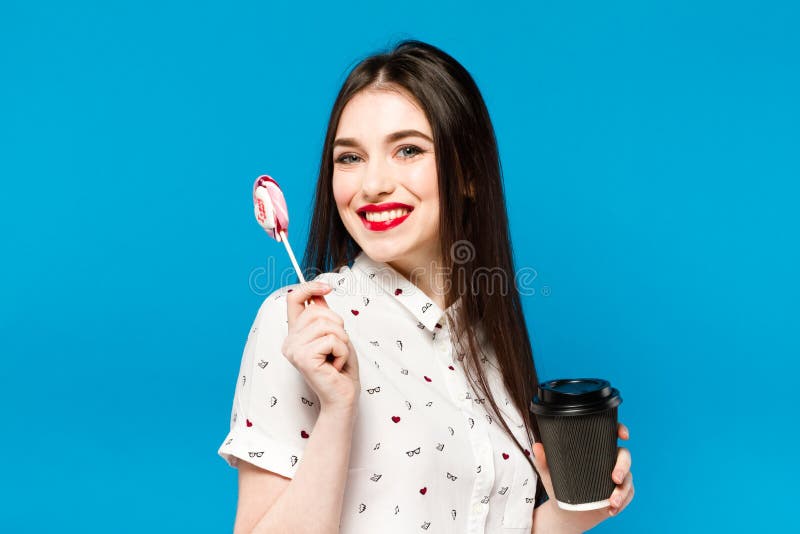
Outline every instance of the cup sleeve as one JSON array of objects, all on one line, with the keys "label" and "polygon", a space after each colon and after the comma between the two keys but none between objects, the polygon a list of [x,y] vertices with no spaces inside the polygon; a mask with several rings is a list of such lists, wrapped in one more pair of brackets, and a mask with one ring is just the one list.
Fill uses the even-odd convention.
[{"label": "cup sleeve", "polygon": [[286,296],[293,286],[287,286],[272,293],[261,304],[247,338],[236,382],[230,420],[230,429],[217,453],[232,467],[238,467],[239,461],[244,460],[256,466],[293,479],[320,410],[319,400],[302,375],[284,356],[281,349],[288,332]]}]

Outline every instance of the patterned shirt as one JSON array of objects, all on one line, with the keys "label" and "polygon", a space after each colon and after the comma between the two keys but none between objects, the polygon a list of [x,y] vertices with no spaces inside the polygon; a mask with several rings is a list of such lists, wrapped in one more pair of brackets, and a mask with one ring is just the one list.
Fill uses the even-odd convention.
[{"label": "patterned shirt", "polygon": [[[362,250],[351,266],[316,276],[334,289],[324,297],[329,307],[344,319],[345,329],[358,356],[361,390],[355,424],[340,527],[341,534],[406,534],[412,532],[467,534],[531,532],[537,476],[518,448],[488,412],[488,402],[469,386],[464,369],[464,347],[450,336],[460,299],[445,311],[388,264],[372,260]],[[261,304],[246,343],[235,390],[229,432],[217,453],[235,468],[239,459],[289,478],[294,476],[320,410],[320,401],[301,375],[280,351],[288,330],[286,296],[297,284],[275,290]],[[477,328],[478,338],[487,355],[481,360],[487,379],[506,422],[529,455],[532,445],[526,434],[519,411],[513,407],[482,327]]]}]

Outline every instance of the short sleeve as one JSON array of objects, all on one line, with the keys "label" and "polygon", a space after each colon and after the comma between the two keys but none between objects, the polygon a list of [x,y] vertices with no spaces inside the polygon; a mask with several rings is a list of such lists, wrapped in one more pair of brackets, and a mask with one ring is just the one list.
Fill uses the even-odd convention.
[{"label": "short sleeve", "polygon": [[237,467],[240,459],[288,478],[293,478],[320,410],[318,398],[305,381],[302,375],[284,356],[281,349],[288,332],[286,296],[293,286],[287,286],[273,292],[261,304],[247,338],[235,387],[230,420],[230,430],[217,452],[231,467]]}]

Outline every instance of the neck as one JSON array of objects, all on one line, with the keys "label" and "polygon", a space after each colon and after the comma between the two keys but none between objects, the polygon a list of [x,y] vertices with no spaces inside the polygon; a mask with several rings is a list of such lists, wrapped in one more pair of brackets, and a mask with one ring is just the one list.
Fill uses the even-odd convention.
[{"label": "neck", "polygon": [[431,258],[422,262],[418,262],[411,258],[400,258],[388,264],[421,290],[437,305],[444,311],[445,305],[446,290],[448,287],[446,273],[443,272],[441,260],[437,256],[436,260]]}]

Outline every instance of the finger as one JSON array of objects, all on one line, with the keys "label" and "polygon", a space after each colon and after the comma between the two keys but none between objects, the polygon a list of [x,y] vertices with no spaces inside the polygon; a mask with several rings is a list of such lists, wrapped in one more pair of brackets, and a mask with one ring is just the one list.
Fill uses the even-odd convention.
[{"label": "finger", "polygon": [[293,326],[294,331],[301,331],[318,319],[324,318],[334,323],[344,327],[344,321],[341,316],[329,308],[321,306],[310,306],[303,311],[302,311]]},{"label": "finger", "polygon": [[630,436],[628,427],[622,423],[618,423],[618,434],[619,438],[624,440],[628,440]]},{"label": "finger", "polygon": [[306,327],[300,330],[297,335],[297,344],[306,344],[310,343],[316,339],[328,334],[333,334],[343,342],[348,344],[349,337],[342,326],[338,325],[326,318],[318,318]]},{"label": "finger", "polygon": [[629,472],[625,478],[623,484],[615,489],[609,499],[610,507],[609,511],[610,515],[615,515],[624,509],[629,504],[633,497],[633,474]]},{"label": "finger", "polygon": [[318,302],[327,308],[327,304],[321,296],[332,290],[331,286],[317,282],[306,282],[294,287],[292,292],[287,293],[287,317],[291,328],[297,318],[305,309],[305,301],[313,299],[313,302]]},{"label": "finger", "polygon": [[311,351],[325,363],[327,355],[332,353],[334,357],[332,364],[338,372],[346,362],[349,352],[346,344],[330,333],[329,334],[310,343]]},{"label": "finger", "polygon": [[617,461],[613,471],[612,478],[616,484],[622,484],[626,476],[630,469],[632,460],[631,457],[630,452],[627,448],[621,447],[618,450]]}]

